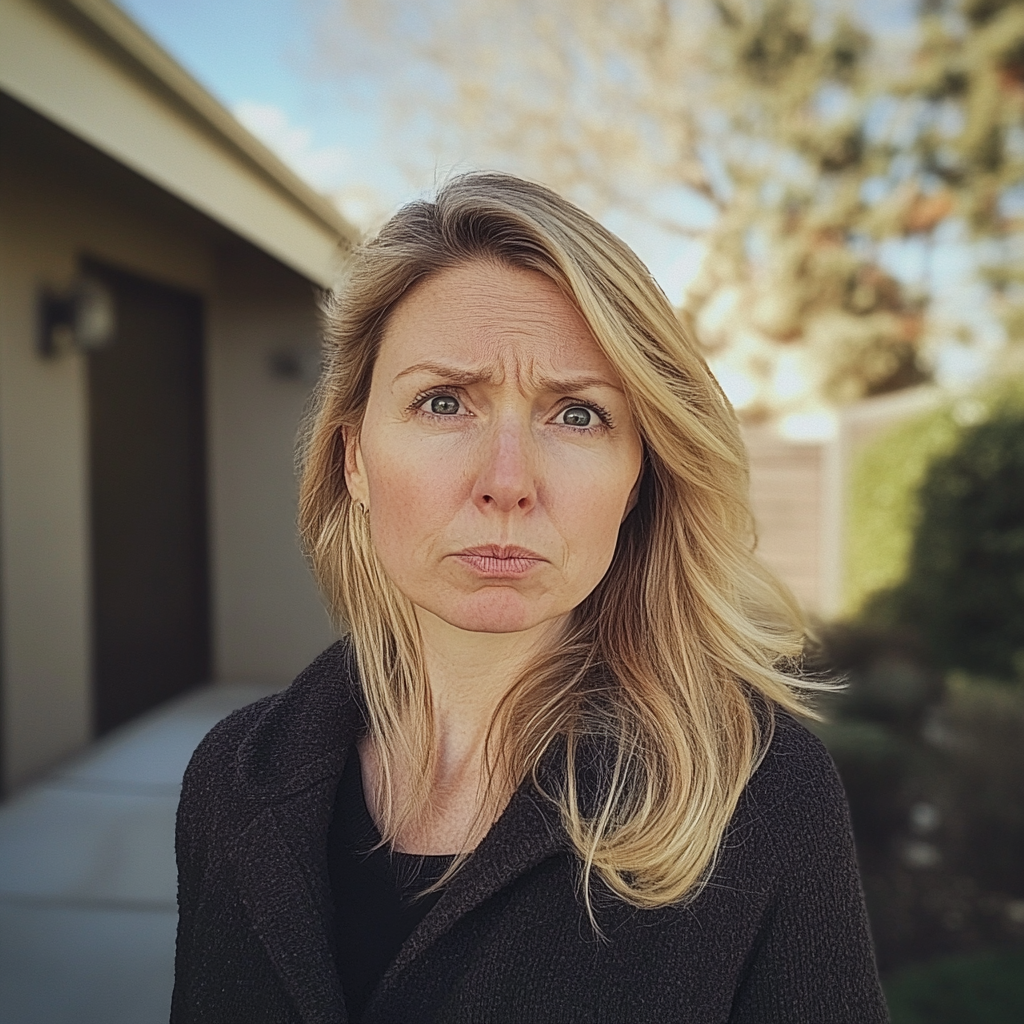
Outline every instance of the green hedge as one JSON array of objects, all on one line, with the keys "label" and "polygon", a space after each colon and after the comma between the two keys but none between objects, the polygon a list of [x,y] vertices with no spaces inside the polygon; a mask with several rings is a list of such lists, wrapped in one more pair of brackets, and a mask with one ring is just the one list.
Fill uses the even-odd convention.
[{"label": "green hedge", "polygon": [[918,629],[939,665],[997,679],[1024,679],[1024,407],[1006,401],[993,410],[987,420],[963,429],[952,450],[932,460],[918,491],[918,519],[904,580],[878,604],[897,620]]},{"label": "green hedge", "polygon": [[1004,678],[1024,675],[1024,585],[1024,381],[1015,377],[976,395],[951,401],[935,411],[903,423],[868,445],[858,458],[851,475],[848,506],[846,606],[849,613],[883,623],[908,625],[922,632],[940,666]]},{"label": "green hedge", "polygon": [[887,979],[885,989],[892,1017],[892,1024],[1020,1024],[1024,1019],[1024,950],[1018,950],[947,958],[922,966],[904,970]]},{"label": "green hedge", "polygon": [[917,491],[933,459],[953,448],[960,431],[951,402],[937,410],[908,420],[869,443],[855,460],[850,476],[847,498],[844,604],[846,615],[856,616],[873,593],[897,585],[905,576],[918,517]]}]

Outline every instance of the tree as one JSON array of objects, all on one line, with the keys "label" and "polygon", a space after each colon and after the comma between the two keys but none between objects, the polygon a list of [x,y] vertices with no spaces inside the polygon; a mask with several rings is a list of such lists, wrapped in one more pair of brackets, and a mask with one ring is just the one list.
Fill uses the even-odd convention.
[{"label": "tree", "polygon": [[921,38],[913,67],[902,83],[904,97],[916,100],[923,113],[915,141],[915,156],[933,193],[950,197],[954,214],[961,218],[986,255],[984,273],[995,294],[1011,342],[1024,338],[1024,128],[1024,0],[923,0]]},{"label": "tree", "polygon": [[[600,215],[618,212],[644,218],[664,230],[701,237],[707,249],[702,271],[686,296],[670,296],[691,323],[717,371],[753,382],[738,403],[750,418],[892,390],[926,379],[928,281],[910,286],[885,266],[884,246],[904,238],[925,250],[939,227],[964,211],[984,234],[984,198],[1013,177],[1007,163],[996,186],[981,155],[962,156],[955,172],[945,173],[950,153],[983,154],[978,124],[1004,116],[982,100],[1017,67],[968,16],[959,30],[942,11],[926,13],[919,36],[897,52],[878,43],[844,11],[792,0],[714,0],[435,0],[413,8],[400,0],[336,0],[334,21],[322,33],[322,63],[364,80],[386,65],[395,109],[420,130],[421,146],[407,149],[504,167],[546,181]],[[967,103],[988,113],[955,119],[949,109]],[[985,61],[1000,72],[963,71]],[[964,0],[995,8],[1001,0]],[[1003,6],[1020,10],[1023,0],[1006,0]],[[1002,153],[1015,138],[1007,127]],[[992,280],[1008,294],[1013,282]]]},{"label": "tree", "polygon": [[901,186],[890,178],[896,153],[878,109],[880,93],[869,35],[842,15],[824,30],[814,25],[811,10],[786,0],[762,3],[719,3],[720,23],[712,32],[716,105],[724,114],[715,149],[728,182],[720,217],[711,232],[703,272],[684,302],[712,356],[718,351],[764,386],[747,414],[771,413],[818,398],[830,402],[850,400],[919,382],[926,375],[918,354],[923,337],[924,296],[914,294],[881,265],[878,244],[902,227],[869,197],[872,189],[888,200]]}]

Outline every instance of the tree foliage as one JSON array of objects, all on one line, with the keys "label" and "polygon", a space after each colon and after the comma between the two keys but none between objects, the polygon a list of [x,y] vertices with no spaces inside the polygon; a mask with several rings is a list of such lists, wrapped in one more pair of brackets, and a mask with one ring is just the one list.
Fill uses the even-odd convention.
[{"label": "tree foliage", "polygon": [[1011,340],[1024,338],[1024,253],[1022,232],[1024,208],[1024,0],[925,0],[922,9],[920,40],[911,71],[901,80],[901,94],[923,110],[915,137],[915,155],[934,194],[950,196],[953,214],[962,219],[976,239],[989,243],[985,274],[997,297]]},{"label": "tree foliage", "polygon": [[321,66],[364,80],[387,67],[386,90],[407,127],[419,127],[420,146],[406,146],[407,161],[426,152],[434,162],[497,164],[547,182],[600,215],[616,211],[643,218],[665,230],[699,235],[707,250],[700,273],[687,295],[670,296],[693,326],[716,368],[756,383],[741,403],[751,418],[896,389],[927,377],[929,276],[910,283],[885,258],[886,246],[907,242],[925,254],[941,228],[962,219],[978,240],[995,245],[988,281],[1002,302],[1010,330],[1024,329],[1024,306],[1016,300],[1024,281],[1024,261],[1017,259],[1024,83],[1024,0],[927,1],[914,32],[901,41],[875,39],[854,18],[854,8],[792,0],[432,0],[413,6],[399,0],[335,0],[322,34]]}]

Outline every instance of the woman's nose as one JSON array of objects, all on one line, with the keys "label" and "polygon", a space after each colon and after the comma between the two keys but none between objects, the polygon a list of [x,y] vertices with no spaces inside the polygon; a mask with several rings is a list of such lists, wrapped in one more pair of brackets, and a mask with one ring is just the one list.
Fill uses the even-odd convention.
[{"label": "woman's nose", "polygon": [[535,444],[529,425],[516,422],[504,422],[495,425],[482,444],[473,495],[474,502],[481,508],[489,508],[503,512],[510,512],[518,508],[525,511],[534,506],[537,500],[536,457]]}]

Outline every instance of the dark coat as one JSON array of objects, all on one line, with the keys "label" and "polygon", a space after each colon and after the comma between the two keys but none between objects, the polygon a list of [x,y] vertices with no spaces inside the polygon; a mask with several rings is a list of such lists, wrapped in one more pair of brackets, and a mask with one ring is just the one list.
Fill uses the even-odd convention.
[{"label": "dark coat", "polygon": [[[643,912],[599,893],[598,919],[606,938],[596,937],[578,900],[578,867],[556,814],[524,783],[480,846],[401,949],[366,1007],[365,1024],[603,1022],[874,1024],[888,1019],[876,975],[843,792],[831,762],[817,738],[782,714],[769,753],[744,792],[708,887],[691,905]],[[212,730],[196,752],[184,778],[177,833],[180,915],[172,1024],[335,1024],[348,1020],[332,951],[332,903],[325,856],[333,798],[349,749],[363,728],[349,648],[339,643],[323,654],[288,690],[236,712]]]}]

